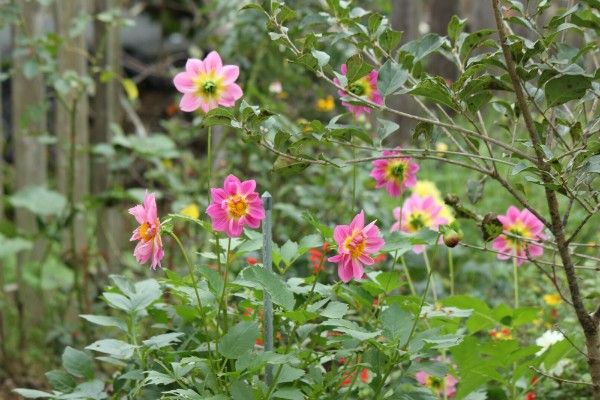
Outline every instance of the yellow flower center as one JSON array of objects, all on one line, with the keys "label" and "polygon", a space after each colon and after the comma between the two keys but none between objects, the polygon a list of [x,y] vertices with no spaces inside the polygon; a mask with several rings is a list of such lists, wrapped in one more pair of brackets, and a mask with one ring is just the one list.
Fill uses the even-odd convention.
[{"label": "yellow flower center", "polygon": [[[155,236],[157,232],[157,229],[152,227],[149,223],[145,222],[146,223],[141,224],[139,228],[139,232],[141,239],[145,242],[152,240]],[[157,226],[159,225],[159,221],[157,219]]]},{"label": "yellow flower center", "polygon": [[427,379],[426,384],[427,387],[434,389],[438,389],[442,387],[442,383],[443,383],[442,379],[437,377],[431,376],[430,375]]},{"label": "yellow flower center", "polygon": [[407,162],[404,160],[398,159],[400,160],[391,160],[387,167],[387,171],[386,171],[388,179],[395,179],[401,182],[404,180],[407,169]]},{"label": "yellow flower center", "polygon": [[229,215],[234,218],[238,219],[246,215],[249,207],[249,205],[245,197],[238,194],[230,196],[227,201],[227,207]]},{"label": "yellow flower center", "polygon": [[408,232],[415,232],[420,230],[431,225],[431,220],[430,216],[424,213],[420,212],[414,212],[409,215],[408,222]]},{"label": "yellow flower center", "polygon": [[200,74],[194,78],[194,84],[196,88],[196,94],[201,97],[208,99],[219,98],[223,90],[223,79],[221,76],[217,76],[214,71],[208,73]]},{"label": "yellow flower center", "polygon": [[345,239],[344,243],[344,247],[350,254],[352,258],[357,258],[363,254],[366,246],[366,241],[364,235],[361,231],[354,231],[349,237]]},{"label": "yellow flower center", "polygon": [[507,231],[512,235],[506,237],[508,242],[518,251],[524,250],[528,242],[513,236],[519,236],[528,239],[532,239],[531,234],[529,230],[521,221],[516,221]]},{"label": "yellow flower center", "polygon": [[366,76],[358,80],[348,86],[348,90],[352,93],[357,96],[365,96],[369,99],[373,91],[367,75]]}]

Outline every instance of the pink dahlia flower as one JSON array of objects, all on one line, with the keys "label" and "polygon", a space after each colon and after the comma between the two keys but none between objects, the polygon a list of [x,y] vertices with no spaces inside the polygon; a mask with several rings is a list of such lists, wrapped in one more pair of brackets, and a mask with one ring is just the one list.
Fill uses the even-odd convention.
[{"label": "pink dahlia flower", "polygon": [[374,221],[365,226],[364,221],[364,211],[361,212],[355,216],[350,225],[337,225],[334,230],[334,238],[338,246],[338,255],[328,258],[328,261],[338,263],[338,275],[343,282],[349,282],[352,278],[359,279],[363,276],[363,265],[371,265],[375,263],[374,259],[369,256],[379,251],[384,244],[384,241],[380,234],[379,230]]},{"label": "pink dahlia flower", "polygon": [[223,232],[230,237],[239,237],[245,224],[252,228],[258,228],[262,220],[265,216],[262,200],[259,195],[255,190],[256,186],[255,180],[240,181],[235,175],[230,175],[225,178],[223,188],[212,188],[211,193],[212,201],[206,210],[207,214],[211,217],[213,230]]},{"label": "pink dahlia flower", "polygon": [[[413,187],[417,183],[416,174],[419,170],[418,164],[414,163],[410,157],[400,157],[396,158],[386,158],[373,161],[373,168],[370,174],[376,181],[376,188],[380,188],[385,187],[388,193],[392,196],[399,196],[407,188]],[[388,150],[383,152],[383,156],[393,156],[402,154],[399,147],[392,151]]]},{"label": "pink dahlia flower", "polygon": [[[349,84],[346,90],[338,90],[338,94],[342,97],[349,95],[349,92],[379,105],[383,104],[383,99],[377,87],[378,71],[374,69],[370,73],[359,79]],[[342,102],[343,107],[344,106],[357,117],[362,114],[371,113],[371,108],[367,106],[354,105],[346,102]],[[343,75],[347,75],[347,65],[342,63],[341,70]],[[333,80],[336,84],[341,85],[337,78]]]},{"label": "pink dahlia flower", "polygon": [[176,75],[173,81],[175,86],[179,92],[184,93],[179,105],[182,111],[191,112],[200,108],[205,112],[216,108],[220,105],[226,107],[231,107],[243,94],[242,90],[235,82],[239,75],[239,67],[235,65],[223,65],[220,56],[215,50],[208,54],[204,60],[196,59],[188,59],[185,68],[185,72],[181,72]]},{"label": "pink dahlia flower", "polygon": [[512,235],[523,237],[524,241],[513,236],[508,236],[504,234],[499,235],[492,243],[492,248],[499,252],[498,259],[507,260],[516,255],[516,261],[519,266],[528,258],[528,254],[532,257],[537,257],[543,255],[543,246],[534,242],[546,239],[543,233],[544,225],[536,216],[527,209],[520,210],[514,206],[510,206],[507,211],[506,215],[502,215],[498,216],[498,220],[503,224],[503,231]]},{"label": "pink dahlia flower", "polygon": [[[437,202],[435,198],[431,196],[423,197],[413,193],[404,203],[402,207],[398,207],[393,210],[394,217],[396,221],[392,226],[391,231],[400,231],[409,233],[413,233],[425,228],[433,230],[437,230],[440,225],[448,224],[448,220],[441,215],[443,206]],[[414,245],[412,251],[418,254],[423,252],[426,246],[422,245]]]},{"label": "pink dahlia flower", "polygon": [[145,193],[143,204],[130,208],[128,212],[135,217],[136,221],[141,225],[133,231],[130,241],[138,241],[134,251],[134,255],[136,259],[141,265],[151,260],[151,267],[153,270],[161,266],[160,263],[164,255],[163,245],[160,234],[161,225],[157,213],[157,208],[154,194]]},{"label": "pink dahlia flower", "polygon": [[449,374],[442,378],[431,375],[424,371],[418,371],[415,375],[416,379],[418,383],[431,389],[433,393],[439,396],[444,396],[444,388],[445,390],[445,397],[453,397],[456,393],[456,386],[458,382],[455,377]]}]

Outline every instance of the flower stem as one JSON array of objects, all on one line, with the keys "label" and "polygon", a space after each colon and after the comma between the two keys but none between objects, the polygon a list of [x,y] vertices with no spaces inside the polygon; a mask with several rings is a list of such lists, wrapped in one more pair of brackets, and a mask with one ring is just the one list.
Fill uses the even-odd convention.
[{"label": "flower stem", "polygon": [[[191,262],[183,245],[178,237],[173,231],[168,232],[177,244],[185,260],[186,264],[188,268],[189,274],[194,290],[198,306],[199,313],[200,313],[199,317],[202,321],[204,317],[204,311],[198,289],[198,282],[194,273],[193,267]],[[212,365],[212,358],[210,344],[210,338],[208,334],[207,326],[203,320],[202,324],[204,327],[204,331],[206,338],[208,346],[208,355],[211,360]]]},{"label": "flower stem", "polygon": [[433,299],[434,303],[437,303],[438,295],[437,297],[437,292],[433,276],[432,271],[427,253],[426,249],[424,249],[423,254],[423,256],[428,275],[430,276],[431,284]]},{"label": "flower stem", "polygon": [[518,273],[518,269],[517,258],[513,257],[513,271],[514,291],[514,307],[517,308],[519,307],[519,294]]},{"label": "flower stem", "polygon": [[[355,213],[356,211],[356,195],[357,175],[357,167],[355,163],[352,167],[352,212]],[[354,147],[352,150],[353,159],[355,158],[355,154],[356,152]]]},{"label": "flower stem", "polygon": [[408,283],[410,290],[411,294],[416,297],[416,291],[414,285],[412,281],[411,276],[406,263],[404,256],[401,256],[400,258],[404,273]]},{"label": "flower stem", "polygon": [[207,136],[207,175],[208,173],[207,180],[207,205],[211,204],[211,191],[212,169],[212,126],[209,126]]},{"label": "flower stem", "polygon": [[455,284],[454,267],[453,256],[452,251],[449,247],[447,250],[448,258],[448,262],[450,278],[450,295],[454,295]]},{"label": "flower stem", "polygon": [[[225,256],[225,268],[223,278],[224,280],[223,285],[223,289],[221,294],[221,298],[219,304],[219,315],[222,311],[223,317],[223,332],[225,335],[228,331],[228,326],[227,303],[226,299],[227,293],[227,285],[229,266],[229,256],[231,249],[231,238],[228,238],[228,242],[227,249]],[[220,258],[220,255],[217,256]]]}]

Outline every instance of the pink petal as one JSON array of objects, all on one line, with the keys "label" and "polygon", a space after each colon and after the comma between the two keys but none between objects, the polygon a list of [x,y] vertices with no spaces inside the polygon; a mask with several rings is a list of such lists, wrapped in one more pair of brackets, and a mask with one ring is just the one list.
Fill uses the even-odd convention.
[{"label": "pink petal", "polygon": [[241,182],[240,188],[241,194],[246,195],[247,195],[254,191],[256,187],[256,181],[254,180],[249,180]]},{"label": "pink petal", "polygon": [[[204,101],[199,97],[191,93],[184,93],[180,101],[179,106],[182,111],[187,112],[192,112],[203,106]],[[205,110],[206,113],[209,110]]]},{"label": "pink petal", "polygon": [[352,267],[354,279],[358,280],[361,279],[364,273],[364,269],[361,263],[356,259],[352,259]]},{"label": "pink petal", "polygon": [[187,60],[185,68],[187,72],[193,76],[197,76],[197,75],[206,73],[206,70],[204,64],[202,60],[192,58]]},{"label": "pink petal", "polygon": [[350,225],[350,229],[351,231],[360,230],[364,227],[364,210],[361,210],[353,219]]},{"label": "pink petal", "polygon": [[176,88],[179,92],[186,93],[191,93],[196,90],[192,75],[187,72],[180,72],[174,77],[173,82]]},{"label": "pink petal", "polygon": [[352,280],[353,275],[353,271],[351,263],[346,262],[345,263],[343,259],[338,265],[338,275],[341,281],[345,283],[350,282],[348,281]]},{"label": "pink petal", "polygon": [[213,71],[217,71],[221,70],[222,66],[222,61],[220,55],[215,51],[211,51],[206,57],[203,61],[207,72]]},{"label": "pink petal", "polygon": [[143,206],[141,205],[135,205],[137,206],[133,207],[128,210],[129,214],[133,215],[138,223],[142,224],[146,221],[145,216],[146,218],[146,212]]},{"label": "pink petal", "polygon": [[146,221],[147,221],[153,224],[155,223],[158,217],[157,214],[157,209],[156,202],[154,194],[150,193],[147,193],[144,198],[144,206],[146,213]]},{"label": "pink petal", "polygon": [[239,75],[239,67],[235,65],[225,65],[221,70],[221,72],[224,78],[223,83],[226,85],[233,84],[238,77]]},{"label": "pink petal", "polygon": [[223,100],[228,101],[232,101],[234,102],[243,96],[243,92],[239,85],[233,83],[226,86],[222,96]]},{"label": "pink petal", "polygon": [[510,206],[507,211],[507,213],[506,215],[511,223],[513,223],[517,221],[519,219],[520,215],[520,211],[514,206]]}]

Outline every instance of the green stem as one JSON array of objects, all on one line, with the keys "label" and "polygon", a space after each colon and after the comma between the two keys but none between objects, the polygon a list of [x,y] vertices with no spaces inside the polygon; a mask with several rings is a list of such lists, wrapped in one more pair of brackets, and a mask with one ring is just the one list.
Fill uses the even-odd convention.
[{"label": "green stem", "polygon": [[[194,273],[192,264],[182,243],[178,237],[172,230],[169,234],[174,240],[177,244],[183,256],[185,261],[188,268],[190,278],[194,289],[195,295],[197,301],[199,313],[200,313],[199,318],[202,319],[204,318],[204,311],[198,289],[198,282]],[[203,323],[205,334],[208,346],[208,353],[212,365],[212,358],[210,344],[210,338],[208,334],[207,325]]]},{"label": "green stem", "polygon": [[513,258],[513,271],[514,291],[514,307],[517,308],[519,307],[519,294],[518,273],[518,267],[517,260],[516,256],[514,257]]},{"label": "green stem", "polygon": [[[224,278],[223,289],[221,294],[221,298],[219,304],[219,314],[223,313],[223,332],[225,335],[228,331],[228,324],[227,303],[226,299],[227,293],[227,285],[229,266],[229,256],[231,249],[231,238],[228,239],[227,251],[225,255],[225,269],[223,277]],[[218,259],[220,256],[218,253]]]},{"label": "green stem", "polygon": [[212,128],[213,127],[209,126],[207,136],[207,175],[208,173],[207,180],[207,205],[211,204],[211,192],[212,170]]},{"label": "green stem", "polygon": [[[353,164],[352,169],[352,210],[354,214],[356,211],[356,196],[357,176],[357,168],[356,164]],[[355,148],[352,149],[352,154],[354,160],[356,158],[355,153],[356,153]]]},{"label": "green stem", "polygon": [[447,249],[448,257],[448,262],[450,277],[450,294],[454,296],[455,285],[454,266],[452,250],[449,248]]},{"label": "green stem", "polygon": [[426,249],[424,249],[423,254],[423,256],[425,264],[428,274],[431,278],[430,279],[432,282],[431,281],[433,299],[434,303],[437,303],[438,295],[437,297],[437,292],[435,287],[435,283],[433,281],[432,271],[427,253]]},{"label": "green stem", "polygon": [[400,257],[404,273],[406,277],[411,293],[414,296],[418,295],[417,294],[408,269],[404,256]]}]

